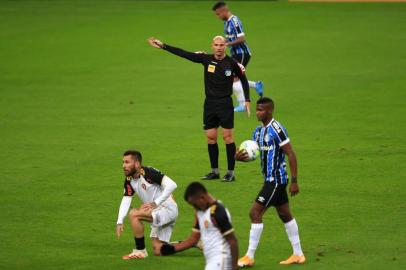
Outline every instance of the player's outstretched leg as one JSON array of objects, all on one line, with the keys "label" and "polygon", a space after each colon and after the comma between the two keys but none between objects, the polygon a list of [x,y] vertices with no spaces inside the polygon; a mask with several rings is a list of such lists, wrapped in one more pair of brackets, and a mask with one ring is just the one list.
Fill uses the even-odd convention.
[{"label": "player's outstretched leg", "polygon": [[206,175],[202,177],[202,180],[215,180],[220,178],[218,165],[219,151],[217,141],[217,130],[218,129],[214,128],[212,129],[208,129],[206,130],[206,134],[208,145],[208,150],[211,168],[211,172],[210,172]]},{"label": "player's outstretched leg", "polygon": [[149,213],[145,211],[138,209],[132,209],[129,213],[129,217],[132,229],[134,234],[135,246],[133,250],[130,254],[125,255],[122,257],[124,260],[137,259],[143,259],[147,257],[148,253],[145,247],[144,228],[142,221],[147,221],[152,222],[152,217],[150,211]]},{"label": "player's outstretched leg", "polygon": [[247,81],[249,82],[249,86],[250,88],[254,88],[259,96],[262,97],[263,97],[264,92],[263,87],[263,82],[261,81]]},{"label": "player's outstretched leg", "polygon": [[285,228],[288,238],[292,245],[293,253],[289,258],[285,260],[279,263],[285,265],[294,264],[303,264],[306,260],[302,250],[300,242],[298,226],[295,220],[290,211],[288,202],[280,206],[276,207],[278,214],[280,218],[284,224]]}]

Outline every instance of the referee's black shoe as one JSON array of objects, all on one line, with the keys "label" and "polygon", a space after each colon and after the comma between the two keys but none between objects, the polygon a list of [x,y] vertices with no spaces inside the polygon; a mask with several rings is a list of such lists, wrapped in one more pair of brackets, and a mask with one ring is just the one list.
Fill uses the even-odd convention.
[{"label": "referee's black shoe", "polygon": [[235,181],[235,177],[233,173],[228,173],[223,177],[222,182],[230,182]]},{"label": "referee's black shoe", "polygon": [[206,175],[202,177],[202,180],[215,180],[220,178],[220,175],[219,174],[214,172],[211,172]]}]

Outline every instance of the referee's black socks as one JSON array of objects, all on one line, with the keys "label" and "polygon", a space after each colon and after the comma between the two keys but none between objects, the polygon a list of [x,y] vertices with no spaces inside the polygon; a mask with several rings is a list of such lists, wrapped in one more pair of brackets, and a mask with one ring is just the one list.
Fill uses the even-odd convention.
[{"label": "referee's black socks", "polygon": [[214,144],[208,144],[208,149],[210,161],[211,167],[213,171],[216,170],[217,170],[215,173],[219,174],[218,173],[218,165],[219,151],[218,144],[216,143]]},{"label": "referee's black socks", "polygon": [[227,144],[226,145],[227,158],[228,166],[228,170],[229,172],[234,171],[235,166],[235,162],[236,146],[234,142],[233,143]]}]

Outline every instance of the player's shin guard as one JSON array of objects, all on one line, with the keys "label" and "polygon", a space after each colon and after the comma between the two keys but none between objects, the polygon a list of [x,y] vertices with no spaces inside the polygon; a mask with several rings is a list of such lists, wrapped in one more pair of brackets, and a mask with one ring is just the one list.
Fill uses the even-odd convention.
[{"label": "player's shin guard", "polygon": [[284,224],[286,231],[287,234],[292,246],[293,252],[293,254],[298,256],[302,256],[303,254],[301,247],[299,235],[298,226],[295,219],[292,219],[292,220]]},{"label": "player's shin guard", "polygon": [[[218,144],[216,143],[214,144],[208,144],[208,149],[210,161],[211,167],[213,171],[213,172],[218,173],[218,161],[219,151]],[[214,171],[217,170],[216,172]]]},{"label": "player's shin guard", "polygon": [[245,98],[243,88],[240,80],[239,80],[233,83],[233,91],[235,95],[240,106],[244,106],[245,104]]},{"label": "player's shin guard", "polygon": [[258,224],[253,223],[251,226],[249,240],[249,245],[248,250],[246,255],[250,258],[253,259],[255,254],[255,252],[259,243],[263,229],[263,223],[256,223]]},{"label": "player's shin guard", "polygon": [[226,145],[227,158],[228,166],[228,170],[229,172],[234,171],[235,166],[235,162],[236,146],[234,142],[233,143],[227,144]]}]

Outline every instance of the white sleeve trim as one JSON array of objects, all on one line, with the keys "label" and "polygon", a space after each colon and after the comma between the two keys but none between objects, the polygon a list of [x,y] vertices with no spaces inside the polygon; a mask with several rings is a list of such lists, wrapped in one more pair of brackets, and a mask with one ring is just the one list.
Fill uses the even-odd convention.
[{"label": "white sleeve trim", "polygon": [[161,185],[164,189],[161,195],[157,198],[154,201],[157,206],[161,205],[164,201],[166,201],[172,193],[177,187],[177,185],[172,179],[165,175],[164,176],[162,180]]},{"label": "white sleeve trim", "polygon": [[245,33],[243,31],[242,33],[238,33],[237,36],[238,37],[245,36]]},{"label": "white sleeve trim", "polygon": [[287,139],[280,143],[279,146],[281,146],[281,147],[285,145],[290,142],[290,140],[288,137]]},{"label": "white sleeve trim", "polygon": [[123,196],[120,206],[118,215],[117,224],[123,224],[124,220],[125,216],[126,217],[130,207],[131,206],[132,198],[131,196]]}]

